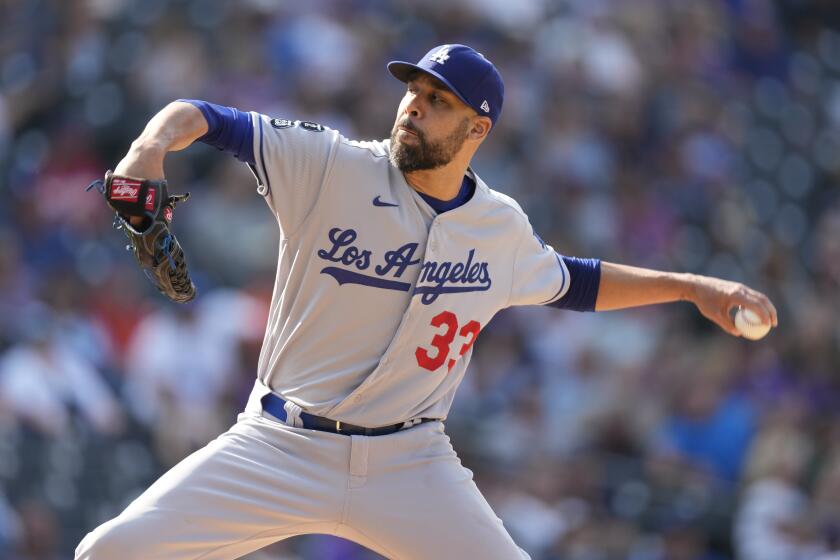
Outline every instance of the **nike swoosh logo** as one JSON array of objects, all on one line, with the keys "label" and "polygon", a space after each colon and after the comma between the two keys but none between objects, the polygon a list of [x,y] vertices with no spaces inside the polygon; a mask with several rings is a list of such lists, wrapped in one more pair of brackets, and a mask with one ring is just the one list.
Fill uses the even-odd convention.
[{"label": "nike swoosh logo", "polygon": [[393,203],[385,202],[381,200],[380,196],[376,196],[373,200],[372,202],[374,206],[381,207],[397,207],[400,205]]}]

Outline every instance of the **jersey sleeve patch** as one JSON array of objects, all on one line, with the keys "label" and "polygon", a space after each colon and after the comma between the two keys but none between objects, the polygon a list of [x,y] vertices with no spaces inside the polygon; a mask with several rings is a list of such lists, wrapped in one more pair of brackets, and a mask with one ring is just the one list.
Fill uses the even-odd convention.
[{"label": "jersey sleeve patch", "polygon": [[296,232],[314,207],[328,174],[340,137],[337,131],[323,125],[309,121],[275,118],[253,112],[256,139],[253,146],[258,160],[254,167],[260,184],[257,189],[278,219],[282,235],[289,236]]},{"label": "jersey sleeve patch", "polygon": [[288,119],[272,118],[270,121],[271,126],[276,129],[283,129],[295,127],[299,127],[304,130],[315,132],[321,132],[325,131],[327,127],[318,123],[310,121],[292,120]]},{"label": "jersey sleeve patch", "polygon": [[308,121],[299,121],[299,126],[304,129],[309,131],[318,132],[323,132],[326,128],[322,125],[314,122]]},{"label": "jersey sleeve patch", "polygon": [[295,125],[295,121],[287,119],[272,118],[270,122],[271,126],[277,129],[289,128]]}]

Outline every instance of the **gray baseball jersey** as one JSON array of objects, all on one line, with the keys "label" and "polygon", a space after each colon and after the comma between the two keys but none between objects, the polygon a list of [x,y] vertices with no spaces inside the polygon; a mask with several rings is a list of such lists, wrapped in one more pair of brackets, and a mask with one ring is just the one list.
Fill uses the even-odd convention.
[{"label": "gray baseball jersey", "polygon": [[251,113],[254,135],[254,169],[261,193],[276,217],[281,231],[277,277],[255,388],[243,414],[231,429],[172,468],[119,515],[90,532],[76,549],[76,560],[161,558],[223,560],[236,558],[281,539],[307,533],[329,533],[351,539],[387,557],[403,559],[529,558],[514,542],[472,480],[472,473],[461,465],[440,422],[430,422],[383,436],[344,435],[302,428],[292,420],[275,418],[261,406],[262,397],[271,390],[312,414],[367,427],[385,426],[419,418],[444,418],[465,371],[477,336],[497,311],[510,305],[552,303],[569,290],[569,272],[563,260],[534,234],[526,216],[513,200],[488,188],[471,170],[477,188],[468,203],[438,215],[389,162],[387,142],[355,142],[315,123],[285,121]]},{"label": "gray baseball jersey", "polygon": [[315,123],[274,119],[252,112],[258,188],[278,220],[281,233],[276,281],[258,372],[257,392],[272,390],[315,415],[375,428],[422,417],[445,418],[467,367],[477,335],[499,310],[513,305],[544,304],[562,298],[570,284],[569,273],[562,259],[535,235],[527,217],[514,200],[490,188],[470,169],[477,188],[467,204],[438,215],[407,182],[400,171],[390,163],[388,141],[363,142],[347,140],[336,131]]}]

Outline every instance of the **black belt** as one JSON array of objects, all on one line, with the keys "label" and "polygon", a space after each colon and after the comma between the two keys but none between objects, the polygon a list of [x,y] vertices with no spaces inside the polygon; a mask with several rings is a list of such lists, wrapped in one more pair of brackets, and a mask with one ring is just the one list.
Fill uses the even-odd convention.
[{"label": "black belt", "polygon": [[[356,435],[375,436],[392,434],[404,428],[406,423],[400,423],[392,425],[374,428],[368,428],[333,420],[303,412],[299,416],[304,428],[345,435]],[[263,409],[279,420],[287,422],[287,413],[285,409],[285,401],[273,393],[267,393],[261,400]],[[416,424],[438,420],[433,418],[422,418]]]}]

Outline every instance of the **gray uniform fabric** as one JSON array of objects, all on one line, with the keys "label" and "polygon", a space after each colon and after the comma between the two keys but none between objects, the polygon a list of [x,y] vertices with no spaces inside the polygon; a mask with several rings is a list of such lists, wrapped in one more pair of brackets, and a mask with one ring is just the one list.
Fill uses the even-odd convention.
[{"label": "gray uniform fabric", "polygon": [[[264,385],[313,414],[372,428],[422,417],[445,418],[457,387],[465,374],[475,336],[499,310],[514,305],[541,304],[561,298],[569,287],[569,273],[553,249],[534,236],[528,218],[513,199],[492,190],[473,173],[477,186],[472,199],[459,208],[437,215],[388,160],[388,142],[351,142],[329,128],[318,131],[298,125],[275,128],[270,118],[255,116],[257,171],[267,203],[277,217],[281,232],[277,280],[257,375]],[[454,315],[435,320],[445,311]],[[418,350],[431,361],[417,358]]]},{"label": "gray uniform fabric", "polygon": [[[233,559],[278,540],[303,533],[327,533],[349,538],[391,559],[505,559],[529,557],[512,540],[453,451],[440,421],[421,424],[390,435],[373,437],[333,434],[298,428],[299,411],[369,428],[426,418],[445,418],[471,356],[472,345],[481,330],[499,310],[513,305],[544,304],[561,298],[570,286],[569,272],[554,250],[537,239],[526,216],[513,199],[494,191],[470,170],[477,189],[466,204],[439,215],[410,187],[388,158],[388,142],[354,142],[319,124],[282,120],[254,114],[257,188],[276,217],[281,233],[276,281],[254,389],[243,414],[229,431],[173,468],[117,517],[89,533],[76,550],[78,560],[108,558]],[[262,410],[261,397],[271,390],[286,400],[286,424]]]},{"label": "gray uniform fabric", "polygon": [[390,559],[420,559],[462,560],[470,558],[501,560],[528,558],[514,543],[473,482],[471,472],[459,463],[440,422],[427,423],[383,437],[347,436],[291,427],[264,417],[244,413],[233,428],[174,467],[115,518],[91,532],[76,549],[77,559],[162,560],[231,560],[290,536],[315,533],[331,534],[350,539]]}]

